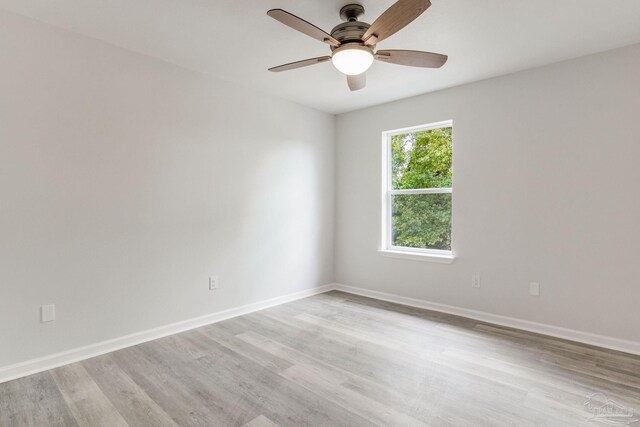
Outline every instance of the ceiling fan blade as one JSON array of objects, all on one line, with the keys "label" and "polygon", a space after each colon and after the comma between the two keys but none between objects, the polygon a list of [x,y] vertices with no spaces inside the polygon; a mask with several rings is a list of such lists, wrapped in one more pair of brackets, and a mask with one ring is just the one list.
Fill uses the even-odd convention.
[{"label": "ceiling fan blade", "polygon": [[291,70],[308,66],[313,65],[324,62],[328,61],[332,58],[329,56],[322,57],[318,57],[290,63],[282,65],[275,67],[269,68],[269,71],[274,72],[279,72]]},{"label": "ceiling fan blade", "polygon": [[335,46],[339,46],[340,42],[321,29],[310,23],[292,14],[281,9],[273,9],[266,12],[269,16],[288,26],[313,38],[328,44]]},{"label": "ceiling fan blade", "polygon": [[361,38],[368,45],[373,45],[394,34],[403,28],[414,20],[429,8],[432,3],[428,0],[398,0],[381,15],[371,26]]},{"label": "ceiling fan blade", "polygon": [[375,58],[380,61],[400,65],[429,68],[439,68],[443,66],[448,59],[448,56],[440,54],[428,52],[408,50],[380,50],[375,53]]},{"label": "ceiling fan blade", "polygon": [[351,91],[357,91],[362,89],[365,88],[366,84],[366,73],[361,73],[363,74],[355,75],[348,75],[347,78],[348,85]]}]

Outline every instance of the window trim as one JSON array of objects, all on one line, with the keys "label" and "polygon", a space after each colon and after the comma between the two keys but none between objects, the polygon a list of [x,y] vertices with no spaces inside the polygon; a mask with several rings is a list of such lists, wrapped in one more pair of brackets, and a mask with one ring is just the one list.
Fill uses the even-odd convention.
[{"label": "window trim", "polygon": [[410,127],[388,131],[382,133],[382,194],[381,201],[382,205],[381,244],[379,252],[386,257],[428,261],[443,263],[451,263],[455,258],[453,250],[445,250],[414,248],[396,246],[392,244],[392,206],[391,199],[394,195],[437,194],[453,194],[453,188],[436,188],[409,190],[393,190],[392,185],[391,139],[393,136],[448,127],[453,127],[453,119],[419,126]]}]

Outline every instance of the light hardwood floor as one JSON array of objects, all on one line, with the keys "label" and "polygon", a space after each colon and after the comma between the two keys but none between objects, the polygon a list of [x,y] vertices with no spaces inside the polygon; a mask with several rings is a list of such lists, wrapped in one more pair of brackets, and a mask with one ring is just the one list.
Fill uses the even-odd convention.
[{"label": "light hardwood floor", "polygon": [[640,410],[640,357],[615,352],[442,314],[334,291],[154,341],[0,385],[0,425],[5,426],[280,426],[566,426],[597,426],[599,421],[588,421],[594,409],[608,398],[626,408]]}]

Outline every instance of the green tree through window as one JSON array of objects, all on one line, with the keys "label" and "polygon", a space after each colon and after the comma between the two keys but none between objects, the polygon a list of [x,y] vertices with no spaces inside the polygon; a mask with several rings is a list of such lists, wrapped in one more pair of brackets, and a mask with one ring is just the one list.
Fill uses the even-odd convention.
[{"label": "green tree through window", "polygon": [[451,250],[452,166],[452,127],[434,129],[390,136],[391,172],[391,242],[393,246],[423,249]]}]

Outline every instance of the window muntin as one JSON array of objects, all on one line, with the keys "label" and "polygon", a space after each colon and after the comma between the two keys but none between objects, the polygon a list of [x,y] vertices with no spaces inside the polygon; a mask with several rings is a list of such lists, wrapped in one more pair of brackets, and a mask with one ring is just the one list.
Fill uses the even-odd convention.
[{"label": "window muntin", "polygon": [[398,251],[427,253],[442,255],[451,255],[452,183],[452,121],[447,121],[419,127],[384,133],[385,165],[383,227],[383,249]]}]

